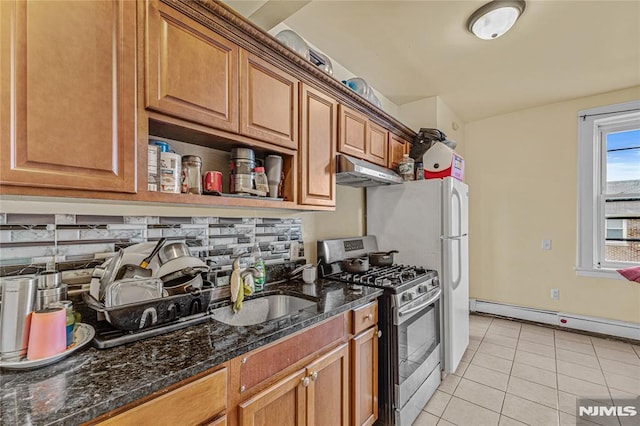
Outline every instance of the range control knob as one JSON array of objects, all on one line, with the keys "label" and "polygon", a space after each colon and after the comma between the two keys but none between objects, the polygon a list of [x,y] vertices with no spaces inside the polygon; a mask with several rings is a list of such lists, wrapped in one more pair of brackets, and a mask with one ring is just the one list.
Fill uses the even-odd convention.
[{"label": "range control knob", "polygon": [[410,301],[414,299],[415,295],[413,292],[405,292],[402,297],[403,301]]},{"label": "range control knob", "polygon": [[428,291],[428,286],[426,285],[420,285],[417,287],[417,291],[420,293],[424,293]]}]

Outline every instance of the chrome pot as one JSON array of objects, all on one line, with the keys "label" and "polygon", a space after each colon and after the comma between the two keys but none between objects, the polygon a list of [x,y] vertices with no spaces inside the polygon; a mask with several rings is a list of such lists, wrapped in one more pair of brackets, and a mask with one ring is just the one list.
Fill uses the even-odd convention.
[{"label": "chrome pot", "polygon": [[369,258],[365,256],[361,257],[353,258],[343,260],[342,263],[343,269],[348,272],[354,273],[358,273],[367,272],[369,269]]},{"label": "chrome pot", "polygon": [[376,266],[389,266],[393,265],[394,256],[393,255],[399,252],[396,250],[392,250],[388,252],[373,252],[368,254],[368,258],[371,265]]}]

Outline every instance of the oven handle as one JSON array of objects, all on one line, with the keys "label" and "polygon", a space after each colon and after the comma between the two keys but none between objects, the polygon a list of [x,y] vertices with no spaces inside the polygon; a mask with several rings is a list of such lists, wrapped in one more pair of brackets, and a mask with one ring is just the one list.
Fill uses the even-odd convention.
[{"label": "oven handle", "polygon": [[436,300],[440,298],[442,290],[439,287],[438,290],[436,294],[425,302],[416,307],[414,307],[405,311],[398,311],[398,317],[402,317],[409,314],[414,312],[420,310],[436,301]]}]

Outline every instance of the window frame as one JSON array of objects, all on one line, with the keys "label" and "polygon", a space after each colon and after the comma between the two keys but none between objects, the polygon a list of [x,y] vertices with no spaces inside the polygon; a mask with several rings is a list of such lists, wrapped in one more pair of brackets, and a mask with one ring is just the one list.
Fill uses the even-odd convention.
[{"label": "window frame", "polygon": [[577,255],[576,274],[584,276],[625,279],[616,272],[616,268],[622,268],[626,266],[636,266],[636,263],[612,262],[603,262],[605,250],[604,243],[606,232],[606,224],[604,220],[604,213],[605,198],[615,198],[615,196],[602,197],[601,192],[601,185],[604,178],[604,166],[606,162],[606,150],[604,154],[601,138],[602,129],[607,129],[619,125],[620,127],[640,120],[640,100],[629,102],[584,110],[578,111],[578,170]]}]

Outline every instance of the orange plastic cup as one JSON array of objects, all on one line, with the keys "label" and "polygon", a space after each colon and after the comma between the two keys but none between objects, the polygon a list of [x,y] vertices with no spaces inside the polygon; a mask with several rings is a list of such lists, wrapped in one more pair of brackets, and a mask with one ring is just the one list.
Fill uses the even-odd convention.
[{"label": "orange plastic cup", "polygon": [[66,312],[64,308],[50,308],[38,311],[32,312],[27,357],[28,360],[35,360],[48,357],[63,352],[66,348]]}]

